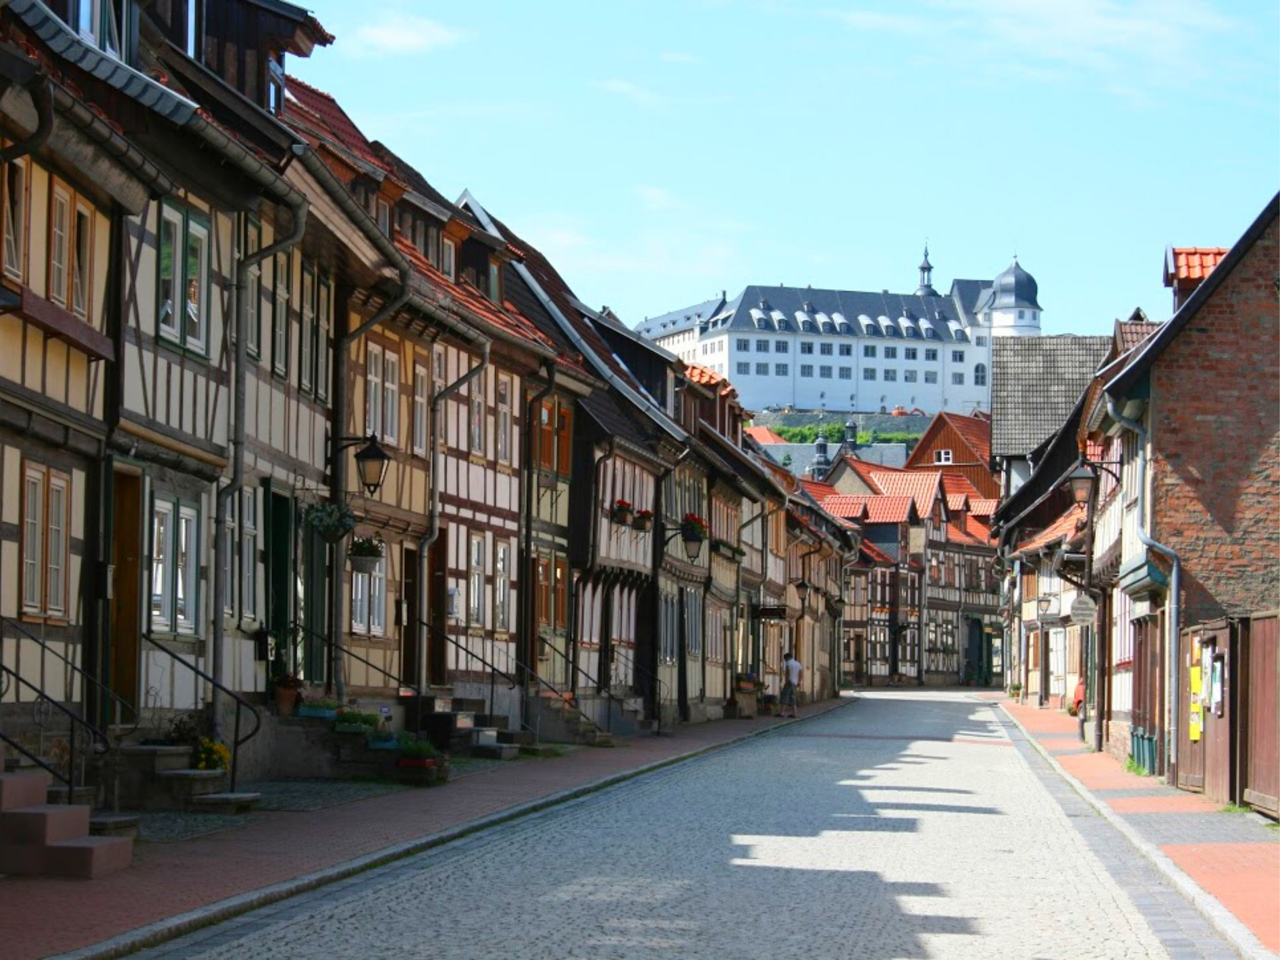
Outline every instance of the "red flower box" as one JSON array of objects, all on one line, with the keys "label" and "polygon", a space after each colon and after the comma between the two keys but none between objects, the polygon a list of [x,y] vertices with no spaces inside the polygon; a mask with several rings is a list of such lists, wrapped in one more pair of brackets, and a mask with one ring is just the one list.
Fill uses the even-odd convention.
[{"label": "red flower box", "polygon": [[417,768],[431,768],[436,766],[437,762],[435,758],[403,758],[397,758],[396,764],[398,767]]}]

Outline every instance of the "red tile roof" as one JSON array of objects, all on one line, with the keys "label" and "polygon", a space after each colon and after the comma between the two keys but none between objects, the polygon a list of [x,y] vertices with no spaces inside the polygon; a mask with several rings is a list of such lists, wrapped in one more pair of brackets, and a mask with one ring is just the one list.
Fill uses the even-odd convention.
[{"label": "red tile roof", "polygon": [[875,564],[894,564],[894,560],[890,556],[868,541],[864,540],[860,543],[860,554],[865,557],[868,562]]},{"label": "red tile roof", "polygon": [[872,478],[873,474],[879,472],[899,472],[897,468],[887,467],[879,464],[861,460],[847,454],[841,457],[841,461],[867,486],[873,490],[879,491],[879,487]]},{"label": "red tile roof", "polygon": [[786,440],[766,426],[751,426],[744,428],[744,432],[758,443],[765,444],[786,443]]},{"label": "red tile roof", "polygon": [[362,160],[390,174],[392,169],[375,153],[372,145],[333,96],[290,75],[287,79],[288,94],[285,104],[284,120],[291,125],[297,111],[305,112],[304,120],[309,119],[313,126],[318,122],[322,129],[315,131],[322,136],[326,135],[336,143],[348,149]]},{"label": "red tile roof", "polygon": [[1160,328],[1162,324],[1146,321],[1116,321],[1114,332],[1117,346],[1120,353],[1127,353],[1144,342],[1149,335]]},{"label": "red tile roof", "polygon": [[941,482],[944,494],[949,497],[958,494],[964,494],[972,498],[980,498],[980,492],[963,474],[944,472],[941,475]]},{"label": "red tile roof", "polygon": [[991,420],[984,416],[967,416],[940,411],[935,417],[914,449],[906,464],[907,469],[929,468],[932,464],[928,461],[933,445],[930,441],[936,436],[943,426],[950,426],[969,449],[969,455],[956,457],[956,462],[988,464],[990,460],[991,438]]},{"label": "red tile roof", "polygon": [[994,540],[990,527],[970,514],[966,514],[961,518],[947,523],[947,540],[958,544],[976,546],[994,546]]},{"label": "red tile roof", "polygon": [[930,512],[939,493],[941,478],[940,473],[921,471],[909,471],[891,472],[877,471],[872,473],[872,478],[875,484],[884,494],[892,496],[905,496],[914,499],[917,512],[925,515]]},{"label": "red tile roof", "polygon": [[947,506],[949,511],[956,513],[967,511],[969,503],[969,499],[968,494],[964,493],[947,494]]},{"label": "red tile roof", "polygon": [[838,490],[833,486],[824,482],[805,479],[801,479],[801,485],[817,503],[822,504],[827,497],[838,495]]},{"label": "red tile roof", "polygon": [[989,517],[993,515],[998,506],[1000,501],[998,499],[991,498],[987,499],[971,499],[969,506],[970,515],[974,517]]},{"label": "red tile roof", "polygon": [[1019,543],[1013,556],[1018,556],[1061,541],[1070,542],[1079,533],[1085,522],[1085,506],[1073,504],[1068,510],[1042,531]]},{"label": "red tile roof", "polygon": [[910,496],[869,496],[837,494],[823,501],[822,506],[827,512],[840,517],[853,517],[865,510],[865,522],[872,524],[895,523],[909,522],[913,518],[914,502]]},{"label": "red tile roof", "polygon": [[1228,252],[1228,248],[1173,247],[1167,252],[1164,274],[1164,286],[1194,286],[1208,276]]},{"label": "red tile roof", "polygon": [[717,384],[724,380],[724,376],[709,368],[696,363],[689,363],[685,372],[687,377],[693,382],[700,385],[712,385]]}]

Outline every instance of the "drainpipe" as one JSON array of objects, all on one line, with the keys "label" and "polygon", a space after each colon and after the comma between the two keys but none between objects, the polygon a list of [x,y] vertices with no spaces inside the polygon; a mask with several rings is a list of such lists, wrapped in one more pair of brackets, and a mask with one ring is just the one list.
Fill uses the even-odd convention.
[{"label": "drainpipe", "polygon": [[440,480],[439,431],[442,411],[444,402],[457,394],[486,370],[490,361],[491,341],[477,336],[481,347],[481,356],[478,363],[444,388],[432,398],[430,423],[429,452],[431,462],[428,530],[418,542],[418,560],[419,622],[417,626],[419,641],[419,658],[420,670],[425,670],[426,632],[426,607],[428,596],[428,586],[426,582],[427,560],[427,550],[438,539],[440,531]]},{"label": "drainpipe", "polygon": [[[249,271],[277,253],[291,248],[302,240],[307,222],[309,206],[305,198],[300,198],[290,206],[293,223],[290,231],[271,245],[254,253],[244,252],[234,262],[234,328],[235,332],[233,390],[232,479],[229,484],[218,489],[215,500],[214,533],[214,564],[212,664],[212,675],[221,682],[225,656],[225,610],[228,587],[226,565],[228,544],[224,535],[229,502],[242,490],[244,483],[244,451],[246,432],[246,411],[248,280]],[[216,686],[212,690],[213,727],[218,728],[222,695]]]},{"label": "drainpipe", "polygon": [[[800,567],[802,579],[808,585],[799,620],[797,622],[797,637],[793,638],[792,651],[793,657],[800,659],[798,655],[804,636],[803,625],[806,617],[810,596],[815,588],[809,576],[809,569],[806,558],[822,549],[823,545],[819,542],[811,549],[799,555]],[[811,679],[816,675],[816,664],[811,662],[807,668]]]},{"label": "drainpipe", "polygon": [[[593,470],[593,493],[591,511],[592,522],[590,533],[588,558],[587,565],[578,579],[577,591],[580,603],[583,586],[598,567],[596,555],[598,548],[598,534],[600,522],[597,506],[601,489],[601,476],[603,465],[616,455],[616,438],[610,437],[607,452],[596,458]],[[577,661],[577,651],[579,636],[575,625],[573,629],[574,642],[567,670],[570,690],[576,693],[577,687],[577,671],[573,668]]]},{"label": "drainpipe", "polygon": [[1144,546],[1161,554],[1170,561],[1172,567],[1166,623],[1167,667],[1168,724],[1166,754],[1166,776],[1171,769],[1176,770],[1179,725],[1178,721],[1180,686],[1178,629],[1180,610],[1181,561],[1177,552],[1152,538],[1148,532],[1146,514],[1147,460],[1147,432],[1139,422],[1122,416],[1113,398],[1107,397],[1107,414],[1120,425],[1136,435],[1139,460],[1138,519],[1137,535]]},{"label": "drainpipe", "polygon": [[524,440],[522,451],[529,465],[528,478],[525,486],[524,527],[524,547],[525,567],[521,582],[524,589],[519,590],[521,627],[519,635],[523,636],[528,633],[527,663],[535,665],[537,648],[536,639],[537,624],[533,615],[534,593],[537,587],[536,578],[536,563],[533,556],[532,541],[532,530],[534,513],[533,502],[535,489],[539,486],[536,478],[541,468],[541,449],[534,455],[534,435],[540,436],[534,417],[542,402],[554,390],[557,373],[554,361],[547,361],[544,365],[546,370],[547,384],[526,401],[524,417]]}]

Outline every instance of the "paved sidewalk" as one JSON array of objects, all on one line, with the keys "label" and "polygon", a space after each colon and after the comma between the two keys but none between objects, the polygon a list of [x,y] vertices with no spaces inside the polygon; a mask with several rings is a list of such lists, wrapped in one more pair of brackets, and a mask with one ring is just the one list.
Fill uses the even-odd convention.
[{"label": "paved sidewalk", "polygon": [[[1175,884],[1182,878],[1199,908],[1213,912],[1214,901],[1249,931],[1236,939],[1238,947],[1249,948],[1249,932],[1266,950],[1280,954],[1280,833],[1258,814],[1222,812],[1222,806],[1200,795],[1172,788],[1156,778],[1130,773],[1111,755],[1095,753],[1079,739],[1077,720],[1064,713],[1002,698],[999,704],[1048,757],[1081,786],[1091,804],[1133,833]],[[1224,934],[1231,935],[1222,923],[1215,923]]]},{"label": "paved sidewalk", "polygon": [[[0,878],[0,954],[7,960],[51,955],[84,947],[239,896],[251,902],[253,892],[330,869],[337,875],[342,865],[383,852],[402,853],[417,840],[453,834],[470,824],[681,758],[796,722],[763,717],[753,721],[727,720],[679,727],[671,737],[637,737],[611,749],[582,749],[554,759],[520,761],[458,780],[440,788],[405,791],[315,811],[258,813],[261,821],[240,829],[179,843],[135,845],[134,865],[122,874],[92,882],[45,878]],[[803,711],[800,722],[852,702],[846,697],[814,704]]]}]

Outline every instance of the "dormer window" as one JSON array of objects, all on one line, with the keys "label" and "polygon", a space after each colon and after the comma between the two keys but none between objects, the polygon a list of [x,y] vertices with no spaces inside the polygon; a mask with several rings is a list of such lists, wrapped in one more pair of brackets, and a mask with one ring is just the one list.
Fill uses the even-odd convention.
[{"label": "dormer window", "polygon": [[449,238],[443,238],[440,270],[452,281],[456,281],[456,273],[455,269],[456,259],[456,245],[455,241]]},{"label": "dormer window", "polygon": [[385,235],[390,235],[391,229],[391,209],[389,203],[385,200],[381,198],[376,198],[375,205],[376,219],[379,230]]},{"label": "dormer window", "polygon": [[185,38],[184,52],[192,59],[202,63],[201,50],[203,35],[203,0],[185,0],[184,6],[185,10],[184,24]]},{"label": "dormer window", "polygon": [[278,117],[283,115],[285,98],[286,80],[282,54],[274,53],[269,56],[268,63],[268,72],[266,88],[267,101],[266,106],[271,114]]},{"label": "dormer window", "polygon": [[502,300],[501,289],[501,268],[500,263],[496,260],[491,258],[489,261],[488,278],[488,297],[496,304],[501,304]]},{"label": "dormer window", "polygon": [[951,449],[939,449],[934,451],[934,464],[951,464],[953,461],[953,454]]},{"label": "dormer window", "polygon": [[74,15],[72,19],[80,37],[112,56],[122,57],[119,25],[121,21],[120,12],[126,12],[125,20],[127,20],[126,4],[120,0],[77,0],[70,5]]}]

